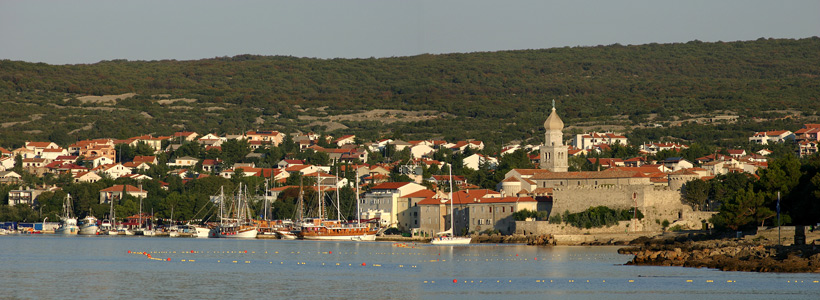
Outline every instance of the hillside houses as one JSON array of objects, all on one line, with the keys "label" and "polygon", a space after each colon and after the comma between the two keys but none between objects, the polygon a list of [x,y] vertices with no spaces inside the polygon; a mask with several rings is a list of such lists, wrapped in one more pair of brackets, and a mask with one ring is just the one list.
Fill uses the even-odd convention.
[{"label": "hillside houses", "polygon": [[592,133],[576,134],[571,143],[571,145],[577,149],[591,150],[597,148],[601,149],[601,145],[613,145],[617,143],[621,145],[629,145],[626,137],[622,135],[611,132],[597,133],[599,132],[590,132]]}]

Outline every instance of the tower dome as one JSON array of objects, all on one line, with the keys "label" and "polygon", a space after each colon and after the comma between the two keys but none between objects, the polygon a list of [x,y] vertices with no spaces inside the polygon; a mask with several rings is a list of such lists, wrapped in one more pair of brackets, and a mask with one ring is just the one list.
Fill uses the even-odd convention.
[{"label": "tower dome", "polygon": [[564,126],[563,122],[557,114],[554,105],[551,112],[551,113],[548,117],[544,123],[544,128],[547,130],[562,130]]}]

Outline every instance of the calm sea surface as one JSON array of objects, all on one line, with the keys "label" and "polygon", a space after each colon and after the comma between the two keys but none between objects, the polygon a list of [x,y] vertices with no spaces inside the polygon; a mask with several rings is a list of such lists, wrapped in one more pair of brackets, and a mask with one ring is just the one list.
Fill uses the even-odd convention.
[{"label": "calm sea surface", "polygon": [[143,237],[21,235],[17,236],[0,236],[0,299],[99,299],[104,298],[167,299],[271,299],[284,298],[345,299],[512,298],[611,299],[820,299],[820,276],[813,274],[788,274],[724,272],[706,269],[622,266],[632,257],[616,254],[617,247],[538,247],[519,245],[499,245],[443,246],[417,245],[413,248],[403,248],[389,242],[331,242],[264,240],[243,240]]}]

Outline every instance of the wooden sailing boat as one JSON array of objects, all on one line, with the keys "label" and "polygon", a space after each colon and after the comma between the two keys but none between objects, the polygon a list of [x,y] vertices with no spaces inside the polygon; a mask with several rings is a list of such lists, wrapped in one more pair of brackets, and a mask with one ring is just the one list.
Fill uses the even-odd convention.
[{"label": "wooden sailing boat", "polygon": [[[240,183],[236,198],[233,203],[234,209],[234,218],[227,218],[223,215],[221,218],[219,227],[217,228],[216,237],[223,238],[256,238],[258,234],[258,230],[257,226],[250,217],[250,210],[248,206],[247,199],[243,199],[243,192],[241,183]],[[220,197],[220,201],[224,202],[224,191],[221,190]]]},{"label": "wooden sailing boat", "polygon": [[[361,241],[374,241],[377,230],[362,225],[359,220],[359,212],[357,212],[357,223],[342,223],[340,215],[339,190],[336,190],[336,196],[337,216],[339,220],[326,220],[322,218],[322,203],[323,201],[321,188],[319,187],[320,217],[316,219],[312,219],[307,222],[303,222],[301,229],[296,234],[299,238],[311,240],[338,240]],[[321,179],[320,172],[317,176],[317,188]],[[358,208],[358,182],[357,180],[356,199]]]},{"label": "wooden sailing boat", "polygon": [[454,200],[453,195],[453,185],[452,170],[452,166],[450,166],[449,180],[450,184],[449,200],[450,202],[450,228],[446,231],[437,233],[432,239],[430,244],[439,245],[459,245],[470,244],[472,238],[468,237],[458,237],[454,236],[454,217],[453,204]]}]

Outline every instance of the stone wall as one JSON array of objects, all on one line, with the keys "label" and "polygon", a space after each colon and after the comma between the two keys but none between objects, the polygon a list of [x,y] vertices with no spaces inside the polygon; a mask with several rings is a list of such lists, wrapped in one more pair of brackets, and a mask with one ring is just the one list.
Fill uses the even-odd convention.
[{"label": "stone wall", "polygon": [[540,234],[580,235],[591,234],[591,235],[598,234],[622,233],[641,232],[645,229],[642,221],[636,224],[630,221],[621,221],[617,224],[609,227],[593,228],[588,229],[575,227],[565,223],[561,224],[551,224],[546,221],[515,221],[516,229],[515,234],[527,235]]}]

